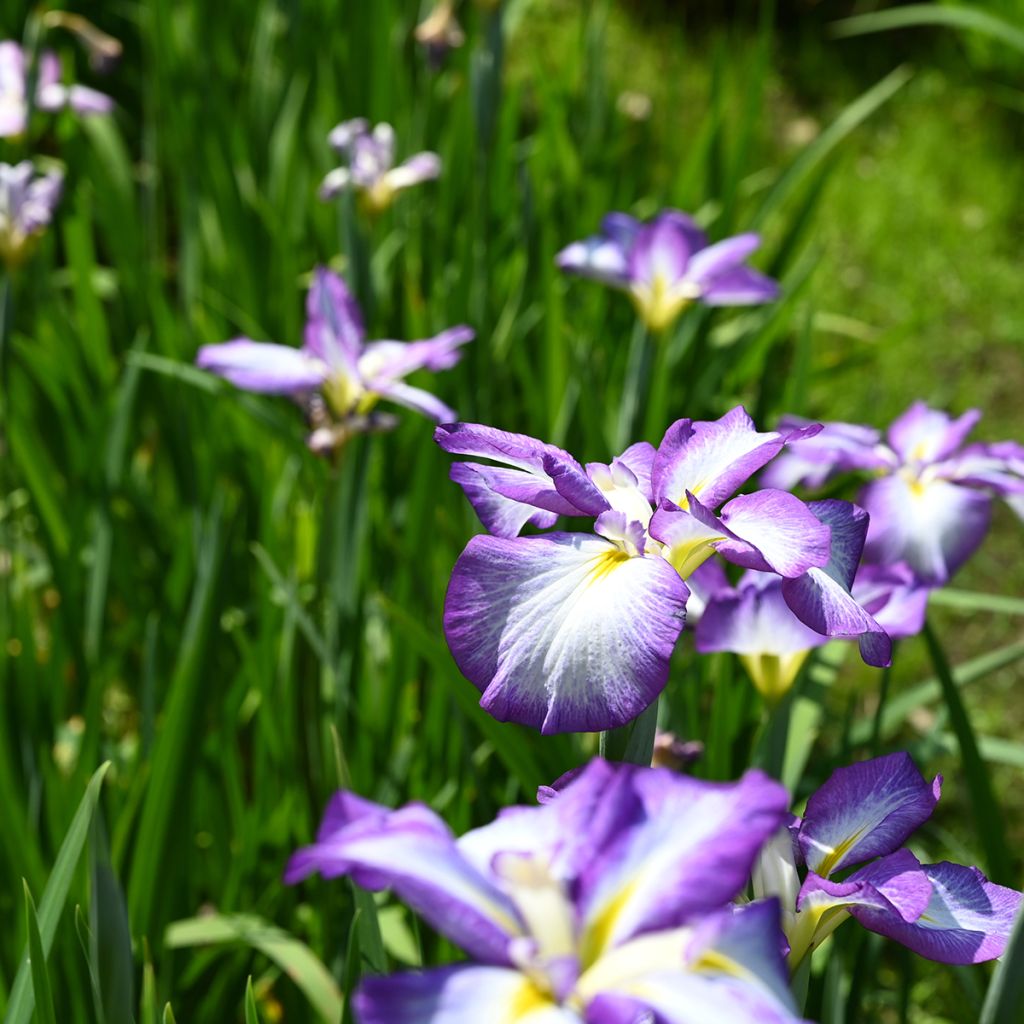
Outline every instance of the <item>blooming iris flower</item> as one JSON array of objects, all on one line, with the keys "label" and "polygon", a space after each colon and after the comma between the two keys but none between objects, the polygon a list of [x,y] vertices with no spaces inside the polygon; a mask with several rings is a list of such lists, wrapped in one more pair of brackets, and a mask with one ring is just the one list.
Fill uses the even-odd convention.
[{"label": "blooming iris flower", "polygon": [[63,175],[56,171],[39,173],[30,161],[23,161],[15,165],[0,163],[0,258],[9,269],[23,262],[35,240],[43,233],[50,222],[62,192]]},{"label": "blooming iris flower", "polygon": [[417,153],[396,166],[394,162],[395,134],[391,124],[379,123],[371,129],[365,119],[357,118],[339,123],[328,136],[328,143],[345,158],[346,164],[329,172],[321,183],[319,194],[322,200],[331,200],[349,188],[355,188],[369,213],[378,213],[389,207],[398,191],[438,177],[441,172],[440,156],[428,151]]},{"label": "blooming iris flower", "polygon": [[[917,401],[888,430],[885,442],[878,431],[857,424],[833,423],[789,451],[771,467],[764,479],[770,486],[791,487],[799,483],[818,488],[839,473],[856,470],[868,471],[876,476],[863,489],[858,500],[871,516],[865,556],[868,561],[886,565],[904,561],[922,582],[934,586],[944,584],[981,544],[989,525],[993,495],[1004,497],[1019,511],[1024,493],[1024,448],[1014,442],[964,444],[981,414],[972,409],[956,419]],[[783,428],[792,429],[801,421],[787,416]]]},{"label": "blooming iris flower", "polygon": [[[1023,896],[1018,891],[990,883],[978,869],[947,862],[922,865],[903,844],[931,815],[940,795],[941,775],[928,784],[907,753],[895,753],[836,770],[825,784],[809,799],[803,819],[795,821],[764,849],[754,876],[755,895],[779,895],[783,908],[783,926],[791,945],[790,962],[794,968],[844,921],[852,916],[868,929],[895,940],[929,959],[952,964],[978,963],[1002,955]],[[809,869],[801,885],[796,864],[803,863]],[[856,865],[861,865],[840,880],[833,877]]]},{"label": "blooming iris flower", "polygon": [[707,783],[669,771],[594,760],[542,806],[507,808],[493,823],[455,838],[438,816],[421,803],[393,811],[346,792],[338,793],[328,806],[316,843],[293,855],[285,879],[294,883],[317,871],[327,878],[348,875],[365,889],[391,889],[432,926],[468,952],[473,962],[420,972],[364,978],[353,999],[359,1024],[627,1024],[653,1018],[661,1024],[695,1024],[716,1018],[734,1024],[780,1024],[797,1021],[784,970],[776,900],[734,909],[729,903],[742,891],[760,846],[785,819],[787,794],[778,783],[753,770],[736,783]]},{"label": "blooming iris flower", "polygon": [[[775,703],[789,690],[811,650],[827,642],[829,638],[805,625],[785,601],[783,579],[761,572],[747,571],[735,587],[729,586],[722,575],[720,585],[705,595],[705,604],[695,631],[695,647],[699,653],[736,652],[755,686],[769,702]],[[893,639],[914,635],[922,629],[928,590],[918,585],[906,566],[881,567],[862,564],[851,588],[852,597]]]},{"label": "blooming iris flower", "polygon": [[750,232],[710,244],[706,235],[686,213],[669,208],[646,224],[624,213],[610,213],[603,219],[600,234],[568,245],[555,258],[562,270],[601,281],[629,294],[642,321],[653,331],[662,331],[671,325],[685,308],[697,300],[709,306],[751,305],[775,300],[779,294],[778,282],[745,265],[746,258],[760,246],[759,236]]},{"label": "blooming iris flower", "polygon": [[[789,442],[816,429],[808,426],[795,434],[759,433],[741,406],[714,422],[676,421],[658,447],[635,443],[609,465],[590,463],[585,468],[560,447],[477,424],[442,424],[434,436],[449,453],[489,459],[500,466],[456,462],[451,471],[491,535],[473,537],[456,563],[446,597],[443,628],[460,670],[482,691],[481,705],[496,718],[534,726],[545,732],[603,730],[626,723],[651,704],[666,684],[670,657],[684,623],[689,576],[716,551],[734,564],[784,576],[784,598],[800,619],[824,635],[859,636],[863,659],[874,665],[888,664],[891,644],[881,627],[853,600],[850,591],[866,528],[866,514],[847,502],[829,501],[808,505],[786,492],[771,489],[726,500]],[[524,525],[553,527],[559,515],[594,518],[594,532],[518,537]]]},{"label": "blooming iris flower", "polygon": [[[77,113],[85,115],[107,113],[113,109],[113,100],[108,96],[93,89],[76,84],[66,85],[61,82],[61,70],[59,58],[52,51],[43,51],[38,62],[35,106],[41,110],[51,112],[68,107]],[[19,136],[25,131],[28,110],[26,56],[21,46],[13,40],[0,41],[0,137]]]},{"label": "blooming iris flower", "polygon": [[[406,375],[421,368],[437,371],[450,368],[460,360],[460,347],[472,340],[475,333],[467,326],[453,327],[427,340],[406,343],[388,340],[367,342],[359,307],[341,278],[325,268],[317,268],[307,299],[307,320],[302,348],[241,338],[200,348],[196,365],[225,378],[242,389],[262,393],[287,395],[300,400],[319,392],[340,430],[363,421],[381,398],[403,405],[439,421],[455,419],[455,412],[430,393],[404,383]],[[310,441],[316,447],[316,435]]]}]

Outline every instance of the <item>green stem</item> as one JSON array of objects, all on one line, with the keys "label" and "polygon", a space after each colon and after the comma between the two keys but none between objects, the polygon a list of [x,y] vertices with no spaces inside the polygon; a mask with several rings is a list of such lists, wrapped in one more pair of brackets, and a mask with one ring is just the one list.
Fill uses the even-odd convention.
[{"label": "green stem", "polygon": [[614,451],[619,452],[635,440],[634,433],[637,428],[641,405],[646,403],[650,387],[650,374],[653,347],[650,332],[638,317],[634,328],[627,357],[625,377],[614,438]]}]

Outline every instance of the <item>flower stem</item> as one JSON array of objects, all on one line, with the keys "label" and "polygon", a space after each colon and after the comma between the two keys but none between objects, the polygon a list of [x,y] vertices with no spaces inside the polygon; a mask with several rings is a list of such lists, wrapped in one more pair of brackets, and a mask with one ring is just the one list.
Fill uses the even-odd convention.
[{"label": "flower stem", "polygon": [[660,698],[654,701],[631,722],[617,729],[602,731],[599,736],[599,755],[607,759],[644,766],[650,766],[652,762]]},{"label": "flower stem", "polygon": [[638,317],[634,327],[627,358],[626,372],[614,438],[614,449],[616,454],[638,438],[633,436],[638,424],[641,405],[645,403],[648,391],[653,348],[650,332]]}]

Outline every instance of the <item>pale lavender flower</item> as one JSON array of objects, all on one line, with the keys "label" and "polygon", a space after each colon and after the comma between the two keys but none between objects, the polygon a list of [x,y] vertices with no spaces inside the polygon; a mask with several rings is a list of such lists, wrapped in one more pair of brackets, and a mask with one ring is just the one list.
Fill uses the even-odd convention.
[{"label": "pale lavender flower", "polygon": [[23,161],[15,165],[0,163],[0,259],[10,268],[20,264],[27,256],[34,242],[48,227],[62,192],[63,176],[59,171],[39,172],[30,161]]},{"label": "pale lavender flower", "polygon": [[760,244],[759,235],[747,233],[710,244],[706,235],[687,214],[670,208],[646,224],[624,213],[609,213],[603,220],[600,234],[568,245],[555,257],[559,267],[568,272],[589,277],[628,293],[641,319],[651,330],[660,331],[671,325],[685,308],[698,301],[711,306],[757,305],[778,298],[779,284],[744,263]]},{"label": "pale lavender flower", "polygon": [[367,341],[360,310],[341,277],[324,268],[317,268],[307,300],[307,320],[302,348],[241,338],[200,348],[196,364],[247,391],[291,396],[316,411],[310,443],[313,450],[324,450],[358,429],[380,429],[391,424],[373,410],[380,399],[413,409],[439,422],[456,418],[453,410],[431,394],[404,381],[405,376],[420,368],[437,372],[454,366],[461,357],[460,348],[474,338],[473,330],[465,326],[451,328],[426,341]]},{"label": "pale lavender flower", "polygon": [[319,194],[321,199],[330,200],[349,189],[354,189],[369,212],[378,213],[389,207],[397,192],[423,182],[438,178],[441,172],[441,159],[436,153],[425,151],[416,154],[395,165],[395,134],[391,124],[379,123],[371,129],[366,119],[357,118],[343,122],[334,128],[328,137],[328,142],[344,159],[344,164],[328,173],[321,184]]},{"label": "pale lavender flower", "polygon": [[[766,490],[727,499],[796,436],[774,432],[760,433],[739,406],[716,422],[681,420],[670,427],[657,450],[647,443],[634,444],[610,464],[581,465],[567,452],[534,439],[476,424],[441,425],[435,440],[449,453],[491,460],[499,466],[462,462],[453,465],[450,476],[461,486],[490,535],[473,537],[456,563],[446,596],[444,624],[449,647],[462,673],[482,691],[481,705],[492,715],[552,732],[608,729],[626,723],[651,704],[666,684],[671,656],[683,626],[691,575],[716,552],[737,565],[783,576],[783,599],[806,624],[825,636],[858,636],[863,658],[872,665],[887,665],[892,644],[881,628],[849,594],[867,526],[864,511],[842,501],[805,504],[787,492]],[[594,532],[519,537],[526,523],[549,529],[560,515],[595,518]]]},{"label": "pale lavender flower", "polygon": [[[970,964],[1001,957],[1022,899],[1021,892],[991,883],[977,868],[948,863],[923,864],[902,844],[930,817],[940,796],[942,777],[926,782],[907,753],[895,753],[836,770],[808,801],[803,818],[794,822],[763,850],[754,877],[755,896],[777,895],[783,902],[783,925],[790,943],[790,964],[794,968],[851,915],[867,928],[899,942],[928,959],[951,964]],[[797,871],[806,865],[807,874],[801,885]]]},{"label": "pale lavender flower", "polygon": [[[964,444],[981,413],[971,409],[956,419],[917,401],[889,427],[885,440],[872,428],[842,423],[827,424],[819,434],[792,448],[770,468],[763,479],[768,486],[791,487],[800,484],[817,488],[841,473],[855,471],[869,472],[873,478],[862,489],[858,500],[871,516],[865,559],[885,566],[904,562],[924,586],[943,585],[980,545],[989,527],[993,496],[1004,497],[1015,510],[1024,509],[1024,447],[1014,442]],[[783,429],[794,429],[803,421],[787,416]]]},{"label": "pale lavender flower", "polygon": [[[43,51],[38,59],[35,105],[39,110],[50,112],[68,108],[79,114],[90,115],[110,112],[115,104],[110,97],[91,88],[76,84],[64,84],[61,80],[61,68],[59,58],[51,51]],[[25,53],[17,42],[10,40],[0,41],[0,138],[24,134],[28,110],[27,97],[27,70]]]},{"label": "pale lavender flower", "polygon": [[760,848],[786,818],[787,795],[782,786],[757,772],[749,772],[737,783],[706,783],[671,772],[594,760],[538,806],[507,808],[493,823],[456,838],[432,810],[418,803],[393,811],[342,791],[329,804],[316,843],[294,854],[285,875],[287,882],[297,882],[318,871],[327,879],[346,875],[369,890],[390,889],[431,925],[470,954],[470,963],[384,977],[364,977],[352,1000],[358,1024],[479,1024],[506,1019],[541,1024],[620,1024],[653,1018],[662,1024],[683,1024],[712,1019],[735,1024],[795,1024],[799,1020],[785,975],[777,901],[735,907]]}]

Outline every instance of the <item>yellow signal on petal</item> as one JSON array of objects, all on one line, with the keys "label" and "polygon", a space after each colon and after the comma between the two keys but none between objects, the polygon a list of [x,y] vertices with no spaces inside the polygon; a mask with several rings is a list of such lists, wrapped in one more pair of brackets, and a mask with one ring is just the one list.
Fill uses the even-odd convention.
[{"label": "yellow signal on petal", "polygon": [[817,869],[818,874],[827,878],[836,868],[849,851],[861,837],[866,830],[866,826],[858,829],[855,833],[839,842],[823,859]]},{"label": "yellow signal on petal", "polygon": [[548,1009],[557,1005],[546,993],[531,980],[526,979],[512,998],[507,1008],[507,1014],[503,1018],[501,1024],[517,1024],[522,1021],[526,1021],[533,1014],[539,1011]]},{"label": "yellow signal on petal", "polygon": [[715,550],[714,545],[715,541],[724,539],[720,536],[710,538],[701,538],[677,543],[666,549],[665,556],[679,575],[684,580],[713,555]]}]

